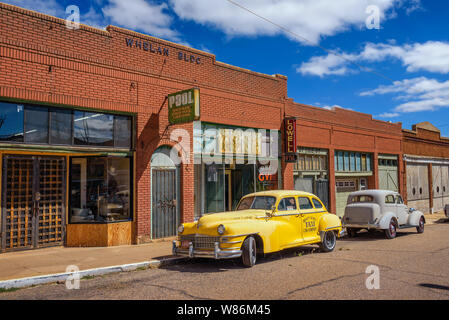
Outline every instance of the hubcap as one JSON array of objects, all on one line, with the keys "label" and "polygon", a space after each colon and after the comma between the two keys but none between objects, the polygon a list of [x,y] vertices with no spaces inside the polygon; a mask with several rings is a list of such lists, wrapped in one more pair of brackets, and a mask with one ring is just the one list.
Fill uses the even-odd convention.
[{"label": "hubcap", "polygon": [[256,254],[255,245],[255,241],[253,238],[250,242],[250,249],[249,247],[250,254],[250,258],[253,265],[255,264],[256,260]]},{"label": "hubcap", "polygon": [[391,235],[395,235],[396,232],[396,228],[394,223],[392,222],[390,225],[390,231]]},{"label": "hubcap", "polygon": [[328,248],[332,248],[334,246],[335,240],[335,239],[332,232],[328,232],[326,235],[326,244]]}]

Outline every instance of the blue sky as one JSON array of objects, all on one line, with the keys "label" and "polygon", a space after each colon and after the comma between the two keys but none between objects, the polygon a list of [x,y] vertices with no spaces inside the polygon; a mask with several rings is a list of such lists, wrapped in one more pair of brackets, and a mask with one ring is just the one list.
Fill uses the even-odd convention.
[{"label": "blue sky", "polygon": [[[288,76],[288,94],[298,102],[325,108],[341,107],[372,114],[376,119],[403,123],[403,127],[409,129],[414,123],[429,121],[441,129],[442,135],[449,136],[449,41],[448,1],[422,0],[232,0],[287,29],[300,37],[296,37],[234,5],[227,0],[165,0],[2,0],[2,1],[60,17],[67,18],[66,7],[70,5],[78,5],[81,15],[80,22],[100,28],[113,24],[183,44],[215,54],[217,60],[241,67],[268,74],[278,73]],[[379,28],[368,28],[368,23],[379,21]]]}]

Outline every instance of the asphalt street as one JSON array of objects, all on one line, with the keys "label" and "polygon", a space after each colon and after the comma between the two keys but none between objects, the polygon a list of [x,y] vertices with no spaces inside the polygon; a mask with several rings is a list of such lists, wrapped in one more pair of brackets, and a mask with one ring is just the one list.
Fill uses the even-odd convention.
[{"label": "asphalt street", "polygon": [[[80,289],[67,289],[65,284],[51,284],[0,293],[0,299],[173,299],[333,299],[449,299],[449,222],[427,225],[423,234],[417,234],[415,228],[399,231],[397,239],[385,240],[383,233],[363,233],[354,238],[343,238],[338,241],[336,249],[330,253],[321,253],[317,246],[309,246],[268,255],[264,258],[260,258],[253,268],[243,268],[238,260],[230,260],[220,261],[197,259],[159,269],[147,269],[80,280]],[[376,267],[379,272],[378,282],[374,279]],[[371,287],[378,285],[378,288],[367,289],[366,280]]]}]

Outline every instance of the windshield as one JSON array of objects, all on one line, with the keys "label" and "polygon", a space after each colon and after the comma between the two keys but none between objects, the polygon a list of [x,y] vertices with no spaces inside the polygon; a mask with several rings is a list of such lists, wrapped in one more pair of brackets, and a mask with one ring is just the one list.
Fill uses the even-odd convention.
[{"label": "windshield", "polygon": [[271,210],[271,207],[276,204],[274,203],[276,202],[276,198],[272,196],[250,196],[252,197],[247,197],[242,199],[239,204],[236,210],[258,209],[263,210]]}]

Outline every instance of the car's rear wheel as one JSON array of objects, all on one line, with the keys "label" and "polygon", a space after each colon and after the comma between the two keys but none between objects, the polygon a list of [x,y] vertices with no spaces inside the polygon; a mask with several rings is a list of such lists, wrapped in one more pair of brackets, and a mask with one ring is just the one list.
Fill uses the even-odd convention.
[{"label": "car's rear wheel", "polygon": [[391,219],[390,221],[389,228],[385,230],[385,235],[387,239],[392,239],[396,237],[397,233],[397,227],[396,223],[394,219]]},{"label": "car's rear wheel", "polygon": [[333,251],[336,245],[336,236],[335,232],[331,231],[327,231],[324,235],[323,240],[320,245],[322,251],[325,252],[329,252]]},{"label": "car's rear wheel", "polygon": [[424,231],[424,226],[425,222],[424,221],[424,217],[421,217],[419,221],[418,227],[416,228],[418,233],[423,233]]},{"label": "car's rear wheel", "polygon": [[255,265],[256,263],[257,253],[256,242],[254,238],[255,237],[250,236],[244,240],[242,247],[242,262],[245,267],[251,267]]}]

